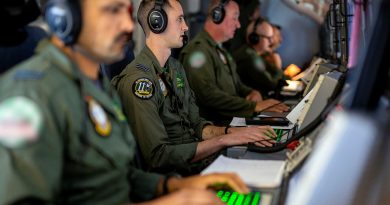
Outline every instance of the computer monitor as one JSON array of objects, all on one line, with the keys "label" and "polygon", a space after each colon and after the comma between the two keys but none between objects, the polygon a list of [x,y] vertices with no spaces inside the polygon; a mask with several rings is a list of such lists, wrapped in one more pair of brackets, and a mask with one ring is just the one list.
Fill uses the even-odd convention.
[{"label": "computer monitor", "polygon": [[305,97],[287,116],[290,121],[298,125],[298,129],[300,130],[308,125],[316,118],[320,115],[326,106],[330,103],[334,96],[336,90],[338,90],[342,85],[343,79],[343,73],[336,71],[332,71],[332,72],[325,74],[320,75],[317,82],[313,88]]},{"label": "computer monitor", "polygon": [[381,144],[377,141],[378,131],[375,121],[371,118],[360,114],[339,112],[340,113],[334,113],[329,123],[320,133],[311,154],[301,169],[290,178],[289,183],[288,191],[285,204],[290,205],[300,204],[301,205],[309,205],[314,204],[318,205],[339,204],[347,205],[352,204],[360,181],[363,177],[367,168],[371,165],[370,161],[376,149]]},{"label": "computer monitor", "polygon": [[305,96],[315,85],[320,75],[323,74],[327,73],[338,68],[338,66],[333,64],[327,63],[320,63],[315,65],[313,72],[311,72],[304,78],[302,78],[302,82],[303,81],[307,84],[303,94]]}]

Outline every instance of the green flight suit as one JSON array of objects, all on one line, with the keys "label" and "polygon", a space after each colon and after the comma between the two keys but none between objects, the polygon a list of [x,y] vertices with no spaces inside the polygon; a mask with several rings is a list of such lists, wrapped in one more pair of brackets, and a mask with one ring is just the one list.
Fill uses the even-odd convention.
[{"label": "green flight suit", "polygon": [[179,62],[171,57],[167,61],[164,69],[160,66],[155,56],[149,48],[145,47],[132,63],[127,66],[122,73],[111,81],[116,88],[121,98],[125,113],[129,118],[129,122],[134,132],[144,158],[146,169],[150,171],[154,171],[162,173],[175,172],[185,175],[197,173],[209,163],[205,162],[195,163],[189,163],[195,155],[198,143],[202,140],[202,131],[204,126],[210,123],[199,117],[198,109],[192,92],[187,81],[184,70]]},{"label": "green flight suit", "polygon": [[244,99],[253,89],[246,86],[241,82],[236,71],[236,64],[230,54],[223,48],[217,44],[205,30],[202,30],[182,51],[180,55],[180,60],[186,70],[187,76],[191,87],[195,92],[200,111],[200,115],[208,120],[217,121],[229,120],[233,117],[249,117],[253,115],[256,104],[257,103]]},{"label": "green flight suit", "polygon": [[[103,79],[99,86],[84,76],[74,63],[69,60],[63,53],[47,41],[44,46],[36,56],[14,68],[2,77],[0,87],[0,204],[12,204],[18,201],[23,201],[27,204],[120,204],[129,203],[133,199],[147,200],[155,197],[158,183],[162,176],[155,174],[144,173],[136,168],[133,161],[135,152],[135,141],[124,116],[122,112],[119,98],[107,79]],[[104,132],[98,132],[97,126],[107,128],[107,124],[112,125]],[[12,140],[11,136],[20,138],[20,143],[16,143]],[[5,125],[9,128],[19,128],[13,131],[4,129]],[[16,115],[7,115],[8,111]],[[34,135],[36,140],[30,140]]]},{"label": "green flight suit", "polygon": [[283,71],[274,67],[266,62],[257,52],[254,48],[250,47],[248,44],[244,44],[237,50],[233,53],[233,57],[238,65],[237,72],[240,77],[241,81],[245,84],[257,90],[261,91],[262,94],[266,95],[271,91],[276,91],[278,83],[283,77]]}]

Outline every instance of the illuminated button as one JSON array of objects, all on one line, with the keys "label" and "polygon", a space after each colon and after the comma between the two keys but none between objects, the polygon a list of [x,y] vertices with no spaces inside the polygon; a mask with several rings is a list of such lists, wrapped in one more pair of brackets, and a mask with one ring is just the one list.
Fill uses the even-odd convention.
[{"label": "illuminated button", "polygon": [[239,194],[236,203],[235,201],[235,205],[242,205],[244,200],[245,196],[244,194]]},{"label": "illuminated button", "polygon": [[228,201],[228,203],[226,204],[230,205],[234,205],[234,203],[236,200],[238,196],[238,193],[237,192],[233,192],[233,193]]},{"label": "illuminated button", "polygon": [[251,193],[249,193],[246,197],[244,201],[244,205],[250,205],[251,199],[252,201],[253,194]]},{"label": "illuminated button", "polygon": [[252,202],[251,205],[258,205],[260,201],[261,198],[260,193],[261,192],[256,192],[255,194]]}]

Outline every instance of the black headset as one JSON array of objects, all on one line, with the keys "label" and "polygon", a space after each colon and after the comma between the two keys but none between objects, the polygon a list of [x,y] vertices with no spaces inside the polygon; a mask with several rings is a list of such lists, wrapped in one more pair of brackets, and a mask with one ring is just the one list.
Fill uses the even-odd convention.
[{"label": "black headset", "polygon": [[63,41],[66,45],[70,45],[74,44],[77,40],[81,30],[82,21],[80,4],[79,0],[50,0],[46,5],[44,12],[45,19],[49,27],[53,33]]},{"label": "black headset", "polygon": [[256,32],[258,25],[259,25],[264,22],[265,22],[265,19],[261,17],[257,18],[254,24],[252,32],[249,34],[248,39],[248,40],[251,45],[255,45],[259,43],[260,37]]},{"label": "black headset", "polygon": [[157,34],[162,33],[166,29],[168,22],[168,18],[166,12],[163,10],[164,0],[156,0],[155,3],[154,7],[148,14],[147,20],[148,22],[149,27],[152,32]]},{"label": "black headset", "polygon": [[219,4],[214,8],[213,8],[211,12],[212,20],[215,24],[219,24],[223,22],[225,16],[225,12],[226,13],[224,8],[225,6],[229,1],[230,0],[221,0]]}]

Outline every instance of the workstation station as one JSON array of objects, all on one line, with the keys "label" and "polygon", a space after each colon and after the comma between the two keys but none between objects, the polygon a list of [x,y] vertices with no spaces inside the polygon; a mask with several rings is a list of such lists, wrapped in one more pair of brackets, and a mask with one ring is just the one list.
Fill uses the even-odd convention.
[{"label": "workstation station", "polygon": [[[329,30],[330,55],[326,58],[315,57],[305,70],[292,79],[303,83],[304,87],[293,92],[289,89],[282,90],[281,94],[291,107],[290,112],[282,113],[263,112],[252,118],[234,118],[230,126],[245,126],[271,124],[278,135],[277,142],[273,147],[259,147],[252,144],[231,147],[226,150],[225,157],[205,170],[205,174],[211,171],[234,171],[240,173],[257,192],[263,194],[264,198],[258,204],[387,204],[390,200],[385,193],[389,190],[387,172],[389,164],[388,151],[389,145],[387,128],[389,121],[388,111],[385,107],[388,102],[388,82],[389,64],[385,58],[388,47],[388,27],[385,18],[388,4],[384,2],[331,1],[330,11],[325,23]],[[269,20],[275,19],[282,25],[285,12],[282,11],[291,5],[283,1],[266,1],[261,3],[264,14],[269,14]],[[230,197],[220,193],[221,198],[231,204],[244,204],[245,199],[240,199],[236,196],[229,202]],[[281,48],[282,59],[284,51],[291,58],[287,48]],[[296,10],[301,19],[306,15]],[[292,31],[283,30],[288,37]],[[282,46],[289,47],[288,41]],[[245,167],[252,170],[246,172]],[[294,11],[294,7],[288,8]]]},{"label": "workstation station", "polygon": [[[387,58],[390,46],[390,5],[388,0],[217,0],[166,1],[149,0],[30,0],[4,3],[1,10],[5,17],[15,19],[16,27],[9,19],[5,25],[11,31],[0,34],[0,61],[4,62],[0,70],[0,170],[0,205],[17,204],[170,204],[185,205],[196,204],[261,205],[390,204],[390,198],[390,131],[390,64]],[[22,51],[33,58],[16,55]],[[29,51],[37,46],[36,55]],[[30,32],[35,29],[39,30],[39,34]],[[24,63],[19,57],[27,59]]]}]

